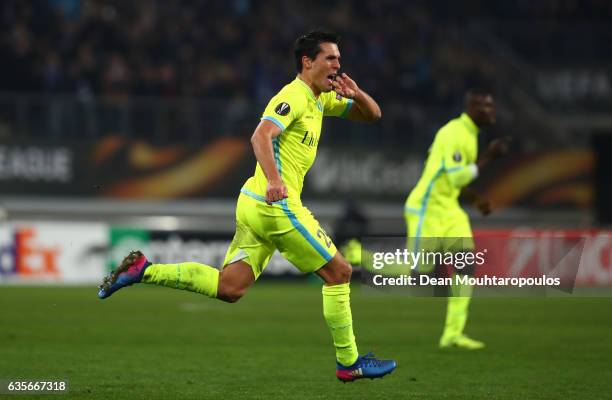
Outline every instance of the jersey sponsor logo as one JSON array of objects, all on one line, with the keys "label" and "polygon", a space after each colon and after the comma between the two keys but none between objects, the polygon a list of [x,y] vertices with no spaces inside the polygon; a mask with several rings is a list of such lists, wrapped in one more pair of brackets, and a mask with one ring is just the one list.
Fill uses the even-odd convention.
[{"label": "jersey sponsor logo", "polygon": [[335,95],[336,100],[340,101],[342,100],[342,96],[341,95],[336,93],[336,97]]},{"label": "jersey sponsor logo", "polygon": [[278,104],[275,110],[276,113],[282,116],[286,116],[290,111],[290,105],[287,103],[285,102],[281,102],[283,103]]},{"label": "jersey sponsor logo", "polygon": [[315,137],[313,133],[308,131],[305,131],[304,135],[300,143],[310,147],[317,147],[319,142],[318,137]]},{"label": "jersey sponsor logo", "polygon": [[456,162],[460,162],[462,158],[462,157],[460,152],[455,152],[453,155],[453,160]]}]

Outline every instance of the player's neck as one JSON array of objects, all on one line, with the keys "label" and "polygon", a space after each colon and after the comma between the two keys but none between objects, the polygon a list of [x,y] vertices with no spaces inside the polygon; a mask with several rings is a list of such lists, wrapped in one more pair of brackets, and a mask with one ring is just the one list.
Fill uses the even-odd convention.
[{"label": "player's neck", "polygon": [[481,128],[481,126],[477,123],[477,119],[474,118],[476,117],[472,115],[474,114],[469,112],[471,111],[467,111],[467,110],[463,112],[469,117],[479,131]]},{"label": "player's neck", "polygon": [[313,94],[315,98],[318,98],[321,92],[316,88],[312,82],[312,80],[308,78],[305,74],[299,73],[298,74],[298,78],[302,81],[309,87]]}]

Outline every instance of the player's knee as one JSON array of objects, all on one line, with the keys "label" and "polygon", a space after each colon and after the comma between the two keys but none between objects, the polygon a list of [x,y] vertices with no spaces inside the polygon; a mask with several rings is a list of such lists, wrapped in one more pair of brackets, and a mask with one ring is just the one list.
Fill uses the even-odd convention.
[{"label": "player's knee", "polygon": [[240,287],[233,285],[223,284],[220,282],[217,293],[217,299],[230,303],[235,303],[243,297],[247,290],[248,289]]},{"label": "player's knee", "polygon": [[346,283],[350,282],[352,274],[352,266],[346,261],[345,260],[342,264],[340,275],[344,283]]},{"label": "player's knee", "polygon": [[229,295],[223,300],[229,303],[235,303],[242,298],[243,294],[244,293],[234,293]]},{"label": "player's knee", "polygon": [[243,297],[246,292],[246,289],[230,288],[225,288],[223,289],[219,288],[217,298],[223,301],[230,303],[235,303]]},{"label": "player's knee", "polygon": [[219,280],[216,297],[220,300],[230,303],[234,303],[241,299],[255,280],[253,273],[249,265],[245,264],[225,267],[220,271]]},{"label": "player's knee", "polygon": [[352,273],[352,266],[348,262],[344,260],[340,260],[334,267],[334,273],[331,282],[326,282],[329,284],[341,284],[350,282],[351,277]]}]

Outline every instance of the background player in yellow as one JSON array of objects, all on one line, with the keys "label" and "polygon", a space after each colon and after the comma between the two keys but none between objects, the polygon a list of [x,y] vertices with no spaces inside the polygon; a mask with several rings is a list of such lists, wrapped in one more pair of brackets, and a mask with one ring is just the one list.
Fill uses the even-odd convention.
[{"label": "background player in yellow", "polygon": [[[405,206],[405,216],[408,233],[408,250],[417,252],[422,250],[437,251],[453,251],[472,250],[474,246],[472,231],[468,216],[458,203],[460,195],[473,204],[485,215],[490,213],[490,204],[466,186],[478,176],[479,171],[492,159],[504,153],[507,147],[507,139],[498,139],[492,142],[487,151],[478,158],[478,133],[480,129],[496,123],[496,116],[493,98],[489,92],[481,90],[470,90],[465,97],[465,108],[461,116],[450,121],[438,131],[430,148],[421,178],[408,197]],[[471,339],[463,333],[468,314],[468,309],[472,293],[472,287],[464,285],[452,285],[448,303],[444,331],[440,340],[440,347],[460,347],[470,349],[481,349],[485,343]],[[417,272],[421,274],[434,274],[443,266],[429,265],[418,265]],[[467,267],[462,270],[456,270],[460,273],[471,273],[471,268]]]},{"label": "background player in yellow", "polygon": [[359,121],[377,121],[382,115],[377,103],[346,74],[340,74],[340,56],[336,34],[313,31],[296,39],[294,52],[298,76],[270,100],[251,139],[257,162],[254,175],[244,184],[237,203],[236,216],[236,232],[220,271],[204,264],[189,262],[174,264],[151,264],[141,252],[134,252],[127,256],[122,263],[100,286],[99,298],[106,298],[119,289],[137,282],[149,283],[193,291],[229,302],[237,302],[261,274],[273,253],[276,249],[302,272],[314,272],[323,279],[323,313],[331,332],[336,352],[336,376],[343,381],[381,377],[395,370],[396,364],[394,360],[378,360],[371,354],[359,356],[353,332],[349,285],[352,268],[337,250],[331,240],[308,209],[302,205],[300,198],[304,177],[314,161],[321,134],[323,116],[337,116]]}]

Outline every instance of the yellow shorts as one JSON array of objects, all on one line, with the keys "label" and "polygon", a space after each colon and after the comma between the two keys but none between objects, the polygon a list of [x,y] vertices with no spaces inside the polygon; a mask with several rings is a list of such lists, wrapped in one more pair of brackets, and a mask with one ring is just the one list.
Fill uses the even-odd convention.
[{"label": "yellow shorts", "polygon": [[243,188],[237,202],[236,215],[236,232],[225,257],[224,266],[240,260],[245,261],[251,266],[256,279],[260,276],[276,249],[290,262],[303,273],[315,272],[333,258],[337,251],[335,245],[308,209],[300,204],[290,204],[285,200],[276,202],[271,205],[266,204],[263,196],[251,192]]},{"label": "yellow shorts", "polygon": [[[422,212],[418,210],[405,209],[405,218],[407,226],[407,249],[413,252],[424,251],[447,252],[454,252],[474,249],[474,244],[473,235],[468,215],[461,209],[451,211],[444,213]],[[423,264],[419,266],[419,272],[425,272],[433,270],[434,265],[429,265]]]}]

